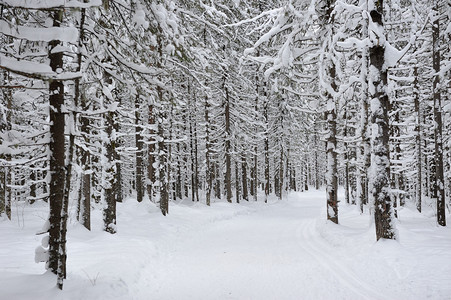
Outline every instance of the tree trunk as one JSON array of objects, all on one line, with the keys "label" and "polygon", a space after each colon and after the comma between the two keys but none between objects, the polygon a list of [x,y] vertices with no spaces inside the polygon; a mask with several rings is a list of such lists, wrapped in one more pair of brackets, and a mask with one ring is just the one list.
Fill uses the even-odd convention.
[{"label": "tree trunk", "polygon": [[143,155],[144,147],[143,138],[141,132],[142,132],[142,128],[140,124],[140,103],[139,94],[135,98],[135,140],[136,150],[135,157],[136,161],[135,180],[135,185],[137,196],[137,201],[142,202],[144,197],[143,176]]},{"label": "tree trunk", "polygon": [[267,203],[269,194],[270,192],[270,181],[269,150],[269,129],[268,108],[268,99],[265,98],[264,107],[265,132],[264,133],[264,150],[265,172],[265,183],[264,187],[265,197],[265,203]]},{"label": "tree trunk", "polygon": [[156,161],[155,158],[155,145],[156,141],[154,137],[155,135],[155,126],[154,105],[149,103],[148,111],[148,115],[149,137],[149,141],[147,154],[148,158],[147,169],[147,177],[148,181],[147,184],[147,192],[149,199],[151,202],[154,200],[155,192],[154,186],[155,182],[155,169],[154,165]]},{"label": "tree trunk", "polygon": [[[67,220],[65,212],[62,211],[68,208],[64,204],[64,189],[66,172],[64,159],[65,153],[65,138],[64,134],[65,124],[65,116],[62,110],[64,105],[64,85],[62,81],[58,80],[52,80],[49,85],[50,119],[50,141],[49,145],[50,151],[50,170],[51,174],[50,183],[50,196],[49,194],[50,205],[49,224],[50,222],[49,235],[49,257],[48,266],[51,272],[60,275],[63,270],[60,268],[65,268],[65,260],[66,252],[61,252],[61,246],[65,247],[66,239],[65,232],[61,231],[63,223]],[[49,43],[49,53],[50,65],[53,71],[59,70],[63,69],[63,51],[51,51],[62,44],[59,40],[54,40]],[[63,10],[59,9],[53,13],[53,26],[60,27],[63,17]],[[58,280],[57,286],[62,290],[62,281]]]},{"label": "tree trunk", "polygon": [[113,134],[115,113],[113,111],[109,111],[105,113],[105,125],[106,129],[107,139],[105,146],[105,158],[106,162],[105,169],[105,178],[103,184],[104,193],[105,205],[103,212],[104,226],[104,231],[108,232],[112,234],[116,233],[116,206],[115,183],[116,164],[115,163],[115,138]]},{"label": "tree trunk", "polygon": [[433,10],[434,16],[432,29],[433,63],[434,74],[433,83],[434,116],[434,121],[435,167],[435,184],[437,200],[437,223],[441,226],[446,226],[446,221],[445,208],[446,204],[445,199],[445,187],[443,161],[443,146],[442,127],[443,129],[441,97],[440,82],[440,45],[439,0],[435,0]]},{"label": "tree trunk", "polygon": [[[368,108],[369,103],[368,98],[369,98],[368,91],[368,65],[369,59],[367,47],[362,48],[361,67],[361,74],[360,78],[362,83],[361,89],[362,93],[360,101],[360,143],[357,154],[358,158],[357,192],[357,199],[360,208],[360,212],[363,213],[364,205],[368,203],[368,171],[370,167],[371,157],[370,148],[371,150],[370,139],[368,133],[368,125],[369,121]],[[368,37],[368,19],[363,20],[362,33],[364,37]]]},{"label": "tree trunk", "polygon": [[158,143],[159,163],[158,162],[159,170],[160,206],[160,209],[163,215],[166,216],[169,210],[169,192],[168,185],[167,166],[168,162],[167,161],[167,152],[164,137],[164,133],[162,121],[164,120],[164,116],[160,116],[161,122],[159,120],[158,127],[158,131],[159,139]]},{"label": "tree trunk", "polygon": [[225,124],[225,135],[226,133],[225,142],[225,151],[226,169],[225,180],[226,198],[229,203],[233,202],[232,201],[232,195],[231,182],[232,178],[231,173],[231,141],[232,135],[231,137],[230,116],[230,105],[229,92],[227,87],[225,87],[225,100],[224,104]]},{"label": "tree trunk", "polygon": [[[336,139],[337,129],[336,101],[333,94],[330,93],[328,86],[335,92],[337,91],[336,75],[336,67],[333,59],[328,58],[326,59],[327,65],[325,72],[326,85],[325,90],[327,105],[325,115],[325,119],[327,123],[326,146],[326,157],[327,162],[326,181],[327,203],[327,219],[337,224],[338,224],[338,202],[337,193],[338,189],[337,176],[337,143]],[[327,2],[324,15],[328,33],[327,31],[328,36],[326,42],[326,48],[329,52],[328,55],[332,55],[334,45],[332,43],[332,37],[335,33],[334,26],[334,19],[332,13],[335,4],[335,0]]]},{"label": "tree trunk", "polygon": [[[83,148],[80,148],[80,164],[82,169],[79,196],[79,209],[78,216],[79,220],[83,226],[89,230],[91,229],[90,223],[91,221],[91,209],[90,205],[91,197],[91,172],[89,172],[91,168],[90,165],[91,156],[90,152]],[[81,122],[80,131],[82,136],[84,140],[85,145],[89,143],[89,120],[86,116],[80,115],[80,124]],[[89,105],[86,100],[85,96],[81,96],[81,105],[82,111],[86,111],[89,109]]]},{"label": "tree trunk", "polygon": [[208,96],[205,99],[204,115],[205,123],[205,128],[206,134],[205,138],[206,152],[205,151],[206,165],[205,177],[206,183],[206,203],[209,207],[210,205],[211,199],[212,183],[213,177],[213,173],[211,169],[211,152],[210,133],[210,129],[209,108],[210,108]]},{"label": "tree trunk", "polygon": [[[11,189],[8,185],[10,184],[11,180],[11,172],[10,168],[7,163],[5,166],[0,167],[0,216],[4,213],[9,220],[11,220],[11,199],[12,201]],[[0,132],[7,132],[11,130],[12,106],[12,94],[11,89],[3,89],[3,97],[6,101],[6,110],[5,112],[6,116],[0,116]],[[0,159],[4,159],[8,162],[12,161],[11,160],[11,154],[7,153],[5,154],[0,154]],[[9,73],[5,71],[1,73],[4,77],[2,81],[5,82],[9,82]],[[1,140],[0,138],[0,142],[4,142]]]},{"label": "tree trunk", "polygon": [[241,156],[241,170],[242,184],[242,188],[243,200],[248,201],[249,201],[248,193],[247,174],[247,166],[246,155],[244,151],[243,152]]},{"label": "tree trunk", "polygon": [[319,168],[318,157],[318,135],[317,122],[317,118],[315,118],[314,129],[314,137],[313,135],[314,141],[314,159],[315,177],[314,176],[315,184],[315,189],[318,190],[319,190],[320,186],[320,177],[319,172],[320,172]]},{"label": "tree trunk", "polygon": [[[371,159],[372,173],[370,186],[371,196],[374,207],[374,211],[376,230],[376,238],[396,239],[393,225],[393,214],[390,191],[389,131],[389,100],[386,92],[387,84],[387,70],[385,65],[385,47],[383,43],[379,43],[375,38],[372,32],[370,36],[371,45],[369,49],[370,66],[369,71],[370,75],[369,77],[370,95],[372,107],[371,115],[372,129],[372,154]],[[383,1],[379,0],[371,7],[375,7],[370,13],[372,20],[374,26],[378,26],[381,32],[383,32]]]},{"label": "tree trunk", "polygon": [[416,158],[416,166],[417,172],[415,190],[415,201],[417,210],[421,213],[422,209],[422,173],[422,144],[421,123],[422,119],[421,112],[419,91],[418,82],[418,67],[416,64],[414,67],[414,75],[413,90],[415,113],[416,113],[415,120],[415,130]]}]

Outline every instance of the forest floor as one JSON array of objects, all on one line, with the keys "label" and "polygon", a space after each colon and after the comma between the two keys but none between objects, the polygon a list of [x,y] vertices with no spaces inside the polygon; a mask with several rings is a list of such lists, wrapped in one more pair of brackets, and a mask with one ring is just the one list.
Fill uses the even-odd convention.
[{"label": "forest floor", "polygon": [[41,228],[47,216],[47,206],[44,202],[31,205],[15,205],[13,212],[13,222],[0,220],[0,299],[17,300],[58,299],[83,300],[116,299],[153,300],[254,299],[258,300],[309,299],[378,299],[382,300],[451,299],[451,217],[446,228],[436,226],[432,205],[425,205],[423,215],[408,206],[400,209],[396,226],[399,233],[399,241],[375,240],[374,226],[367,211],[361,215],[357,207],[341,202],[339,215],[340,226],[325,221],[325,191],[310,191],[290,194],[282,201],[271,198],[268,204],[250,201],[239,204],[216,202],[210,207],[189,201],[171,202],[169,216],[163,217],[155,205],[149,202],[137,203],[133,198],[118,204],[118,234],[111,235],[102,231],[101,210],[93,210],[91,231],[86,231],[71,215],[68,234],[68,277],[64,284],[64,291],[57,290],[55,276],[44,271],[44,265],[34,263],[34,249],[39,246],[42,235],[35,235]]}]

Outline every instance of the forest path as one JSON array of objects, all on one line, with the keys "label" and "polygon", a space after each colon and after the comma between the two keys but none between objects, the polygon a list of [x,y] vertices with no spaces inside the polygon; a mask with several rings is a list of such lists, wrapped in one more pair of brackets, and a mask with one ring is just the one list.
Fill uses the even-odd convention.
[{"label": "forest path", "polygon": [[240,215],[228,220],[222,220],[207,224],[188,233],[180,233],[170,248],[162,244],[161,249],[165,249],[164,262],[151,272],[158,277],[157,281],[146,283],[150,290],[140,290],[141,298],[146,294],[155,299],[330,299],[388,299],[383,295],[379,294],[371,288],[371,284],[358,277],[344,263],[340,263],[343,253],[338,257],[334,256],[334,248],[329,244],[315,231],[315,224],[321,213],[324,205],[324,198],[307,198],[302,194],[293,194],[282,203],[276,202],[247,215]]}]

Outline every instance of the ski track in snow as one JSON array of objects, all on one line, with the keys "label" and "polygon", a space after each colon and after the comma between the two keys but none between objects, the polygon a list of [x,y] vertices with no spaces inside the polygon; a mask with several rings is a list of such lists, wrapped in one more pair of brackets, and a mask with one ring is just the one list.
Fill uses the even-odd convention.
[{"label": "ski track in snow", "polygon": [[364,281],[352,272],[349,267],[342,263],[340,263],[340,259],[338,256],[334,257],[328,253],[325,249],[328,249],[332,254],[336,250],[322,240],[315,228],[316,220],[308,220],[310,221],[305,221],[300,224],[297,230],[298,244],[321,265],[335,275],[338,280],[345,286],[354,292],[354,293],[360,297],[357,299],[390,299],[390,296],[382,294],[377,291],[368,283]]},{"label": "ski track in snow", "polygon": [[35,225],[41,225],[46,214],[42,207],[35,206],[23,215],[25,228],[20,229],[7,222],[0,224],[0,300],[54,300],[94,300],[191,300],[233,299],[246,300],[401,300],[426,299],[441,300],[450,299],[449,274],[451,270],[450,240],[448,228],[437,228],[430,224],[432,218],[409,211],[401,212],[401,236],[406,238],[404,243],[389,241],[375,242],[373,229],[368,226],[367,215],[362,216],[351,206],[341,206],[341,225],[336,225],[325,221],[325,209],[324,192],[313,191],[306,193],[294,193],[281,201],[273,199],[268,204],[249,202],[240,204],[214,203],[209,207],[199,203],[183,202],[171,203],[169,216],[163,217],[155,206],[149,203],[136,203],[132,199],[118,207],[118,234],[111,235],[101,231],[101,211],[93,210],[94,231],[88,232],[75,223],[70,226],[68,250],[68,279],[63,292],[56,290],[53,274],[42,274],[43,265],[30,265],[32,252],[41,238],[33,235]]}]

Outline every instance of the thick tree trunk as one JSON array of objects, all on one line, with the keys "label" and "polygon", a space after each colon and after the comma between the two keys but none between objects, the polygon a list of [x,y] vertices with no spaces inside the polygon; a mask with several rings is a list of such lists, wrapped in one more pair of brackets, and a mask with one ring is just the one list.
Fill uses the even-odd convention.
[{"label": "thick tree trunk", "polygon": [[[336,137],[337,133],[336,108],[337,104],[333,94],[329,91],[329,87],[333,92],[337,92],[336,73],[336,68],[334,60],[326,57],[327,67],[326,65],[325,75],[326,85],[325,90],[327,105],[325,116],[325,120],[327,123],[326,146],[326,158],[327,162],[326,181],[327,205],[327,219],[337,224],[338,224],[338,201],[337,194],[338,190],[337,173],[337,142]],[[335,34],[334,25],[334,19],[332,13],[335,3],[335,1],[328,1],[324,8],[325,10],[324,18],[326,23],[328,37],[326,41],[328,51],[333,52],[332,36]],[[327,55],[333,55],[331,52]]]},{"label": "thick tree trunk", "polygon": [[[374,206],[374,211],[376,230],[376,238],[396,239],[395,234],[393,220],[393,215],[390,186],[389,135],[389,100],[386,92],[387,84],[387,70],[385,64],[385,50],[384,43],[380,43],[378,39],[384,37],[375,37],[373,32],[370,36],[371,44],[369,51],[370,64],[369,73],[369,82],[371,103],[372,141],[372,154],[371,159],[372,173],[370,186],[372,202]],[[378,27],[380,32],[383,33],[383,1],[374,2],[374,8],[370,13],[372,19],[373,25]]]},{"label": "thick tree trunk", "polygon": [[[58,80],[52,80],[49,85],[50,119],[50,141],[49,145],[50,151],[50,170],[51,174],[50,183],[50,196],[49,194],[50,205],[49,224],[50,222],[49,235],[49,255],[48,268],[55,274],[62,275],[57,277],[64,277],[62,272],[65,270],[65,261],[66,253],[61,251],[61,245],[65,250],[66,236],[66,232],[60,230],[66,226],[61,224],[67,221],[67,207],[64,203],[65,179],[66,174],[64,157],[65,155],[65,138],[64,134],[65,124],[65,116],[62,110],[64,105],[64,85],[62,81]],[[63,70],[63,51],[51,51],[62,44],[59,40],[54,40],[49,43],[49,53],[50,65],[53,71],[59,70]],[[63,10],[58,9],[53,13],[53,26],[60,27],[63,17]],[[62,281],[58,280],[57,286],[62,290]]]}]

